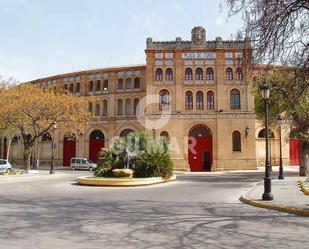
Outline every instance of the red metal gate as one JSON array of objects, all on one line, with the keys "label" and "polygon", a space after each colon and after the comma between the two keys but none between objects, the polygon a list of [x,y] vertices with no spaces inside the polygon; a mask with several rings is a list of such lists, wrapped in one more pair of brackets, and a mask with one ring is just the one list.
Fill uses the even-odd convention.
[{"label": "red metal gate", "polygon": [[63,146],[63,166],[70,166],[70,162],[71,158],[76,156],[76,141],[72,140],[65,140]]},{"label": "red metal gate", "polygon": [[193,137],[196,141],[195,147],[191,145],[192,149],[191,151],[190,147],[190,143],[189,146],[189,152],[188,150],[189,158],[189,164],[192,172],[193,171],[211,171],[211,169],[213,162],[213,154],[212,141],[212,137],[211,136],[207,137]]},{"label": "red metal gate", "polygon": [[104,139],[91,139],[89,145],[89,159],[94,162],[96,163],[98,160],[98,156],[101,150],[104,146]]},{"label": "red metal gate", "polygon": [[290,147],[290,165],[295,166],[299,166],[300,164],[300,145],[299,140],[295,138],[291,138],[289,143]]}]

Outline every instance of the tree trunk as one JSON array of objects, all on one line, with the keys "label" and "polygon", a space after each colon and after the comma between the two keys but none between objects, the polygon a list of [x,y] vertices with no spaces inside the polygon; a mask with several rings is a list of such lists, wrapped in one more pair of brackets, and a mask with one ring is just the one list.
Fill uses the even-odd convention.
[{"label": "tree trunk", "polygon": [[29,173],[31,160],[32,151],[32,147],[27,146],[29,145],[24,145],[24,150],[23,159],[24,167],[27,173]]},{"label": "tree trunk", "polygon": [[302,176],[309,176],[309,143],[306,141],[300,141],[300,164],[299,175]]},{"label": "tree trunk", "polygon": [[7,152],[6,159],[9,160],[10,149],[12,140],[12,138],[11,136],[7,143]]},{"label": "tree trunk", "polygon": [[31,164],[32,149],[32,146],[31,148],[30,146],[29,151],[27,162],[27,172],[29,172]]}]

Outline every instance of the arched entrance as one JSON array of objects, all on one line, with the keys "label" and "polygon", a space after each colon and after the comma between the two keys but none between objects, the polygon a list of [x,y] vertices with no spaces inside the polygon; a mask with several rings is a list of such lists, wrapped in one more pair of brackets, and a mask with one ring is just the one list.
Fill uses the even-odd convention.
[{"label": "arched entrance", "polygon": [[101,150],[104,146],[104,134],[99,130],[95,130],[91,132],[89,142],[89,159],[94,162],[96,163],[98,160],[98,156]]},{"label": "arched entrance", "polygon": [[71,158],[76,156],[76,139],[75,134],[68,134],[64,136],[63,149],[63,166],[70,166],[70,162]]},{"label": "arched entrance", "polygon": [[135,131],[131,129],[127,129],[123,130],[120,134],[120,137],[125,137],[131,133],[132,133]]},{"label": "arched entrance", "polygon": [[211,130],[206,126],[202,125],[198,125],[193,127],[189,132],[188,149],[188,159],[191,171],[210,171],[213,163],[213,154],[212,135]]}]

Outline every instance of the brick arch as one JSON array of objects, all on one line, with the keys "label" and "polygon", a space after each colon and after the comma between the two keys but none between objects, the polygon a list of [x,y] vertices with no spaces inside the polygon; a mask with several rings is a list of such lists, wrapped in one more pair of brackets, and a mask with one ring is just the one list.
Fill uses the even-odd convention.
[{"label": "brick arch", "polygon": [[122,125],[118,127],[117,128],[115,131],[115,136],[119,136],[122,131],[126,129],[130,129],[135,131],[136,132],[141,132],[142,130],[138,127],[137,126],[132,124],[128,125],[129,124],[125,124],[123,125]]}]

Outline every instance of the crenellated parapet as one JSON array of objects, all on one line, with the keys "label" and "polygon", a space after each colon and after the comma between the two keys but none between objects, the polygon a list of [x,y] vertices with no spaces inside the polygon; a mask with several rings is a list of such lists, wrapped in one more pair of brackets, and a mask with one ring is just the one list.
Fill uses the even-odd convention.
[{"label": "crenellated parapet", "polygon": [[178,50],[185,49],[185,50],[192,49],[202,49],[200,50],[209,49],[251,49],[251,42],[249,38],[234,40],[222,40],[221,36],[213,40],[206,41],[206,32],[204,28],[200,27],[194,27],[191,32],[191,41],[187,40],[182,40],[182,38],[178,37],[173,41],[155,41],[151,38],[147,38],[146,43],[146,50],[175,50],[180,49]]}]

